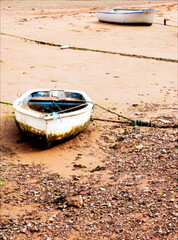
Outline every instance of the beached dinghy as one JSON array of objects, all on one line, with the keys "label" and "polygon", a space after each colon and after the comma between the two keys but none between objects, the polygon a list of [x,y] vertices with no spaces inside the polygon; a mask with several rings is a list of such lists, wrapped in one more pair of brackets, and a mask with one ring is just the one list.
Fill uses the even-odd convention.
[{"label": "beached dinghy", "polygon": [[152,25],[156,11],[151,9],[121,9],[115,8],[117,9],[111,9],[110,11],[106,12],[100,11],[96,11],[96,15],[99,21],[106,22],[116,23],[121,24],[132,24],[149,25],[147,26]]},{"label": "beached dinghy", "polygon": [[92,101],[87,95],[87,94],[81,91],[66,90],[35,89],[37,90],[31,90],[27,92],[19,98],[12,104],[15,110],[15,117],[16,123],[22,132],[26,133],[31,136],[35,136],[39,141],[40,139],[43,145],[49,147],[52,142],[65,139],[74,136],[84,130],[89,122],[93,105]]}]

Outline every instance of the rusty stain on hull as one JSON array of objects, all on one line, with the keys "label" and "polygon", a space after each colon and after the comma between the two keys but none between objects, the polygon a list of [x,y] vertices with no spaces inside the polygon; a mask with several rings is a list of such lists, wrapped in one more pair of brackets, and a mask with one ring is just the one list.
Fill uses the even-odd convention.
[{"label": "rusty stain on hull", "polygon": [[53,142],[60,141],[76,136],[77,134],[81,132],[86,128],[89,123],[90,119],[89,120],[84,123],[85,124],[78,125],[74,127],[69,131],[61,134],[46,134],[46,132],[44,131],[38,130],[26,124],[20,122],[16,120],[16,124],[17,126],[22,132],[23,133],[32,138],[33,138],[39,142],[39,144],[41,144],[46,147],[50,147]]}]

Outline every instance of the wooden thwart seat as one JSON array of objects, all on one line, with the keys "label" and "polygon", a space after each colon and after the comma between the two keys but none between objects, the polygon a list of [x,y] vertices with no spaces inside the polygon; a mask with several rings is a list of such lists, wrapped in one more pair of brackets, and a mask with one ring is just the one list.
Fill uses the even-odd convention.
[{"label": "wooden thwart seat", "polygon": [[41,96],[37,97],[39,96],[35,96],[31,98],[29,102],[51,102],[55,101],[70,102],[85,102],[81,99],[77,98],[61,97],[60,98],[53,96],[46,96],[42,97],[44,96]]}]

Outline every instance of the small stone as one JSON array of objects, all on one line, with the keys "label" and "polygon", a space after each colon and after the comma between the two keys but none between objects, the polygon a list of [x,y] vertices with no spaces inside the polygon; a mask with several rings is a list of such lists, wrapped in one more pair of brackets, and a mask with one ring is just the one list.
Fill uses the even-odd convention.
[{"label": "small stone", "polygon": [[164,118],[170,119],[174,118],[173,117],[169,115],[165,115]]},{"label": "small stone", "polygon": [[137,149],[142,149],[143,147],[142,143],[141,145],[136,146]]},{"label": "small stone", "polygon": [[170,121],[162,119],[158,119],[159,121],[165,123],[169,123]]},{"label": "small stone", "polygon": [[51,222],[55,221],[54,220],[53,216],[52,218],[51,216],[48,220]]},{"label": "small stone", "polygon": [[33,224],[29,223],[28,222],[27,227],[31,227],[32,225]]},{"label": "small stone", "polygon": [[79,208],[82,206],[83,206],[84,202],[83,204],[83,199],[81,195],[78,195],[74,196],[67,196],[66,199],[68,206],[71,206]]}]

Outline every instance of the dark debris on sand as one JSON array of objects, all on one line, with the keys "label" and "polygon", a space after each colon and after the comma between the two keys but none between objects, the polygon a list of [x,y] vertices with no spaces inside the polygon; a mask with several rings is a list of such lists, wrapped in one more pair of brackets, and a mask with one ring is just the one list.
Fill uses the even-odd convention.
[{"label": "dark debris on sand", "polygon": [[[101,142],[98,142],[98,146],[103,152],[103,163],[105,167],[99,170],[100,166],[92,172],[88,172],[88,178],[83,180],[80,177],[74,176],[69,179],[62,178],[57,174],[47,172],[43,165],[21,164],[12,160],[14,153],[2,146],[1,151],[2,155],[0,165],[1,163],[1,209],[2,209],[0,229],[0,239],[44,239],[48,240],[59,239],[129,239],[166,239],[173,240],[177,238],[177,219],[178,215],[177,210],[178,206],[176,196],[176,182],[177,174],[176,167],[177,137],[177,129],[173,128],[141,128],[107,123],[100,136]],[[106,168],[110,178],[104,182],[100,179]],[[2,210],[5,209],[20,209],[18,213],[12,214]],[[68,196],[73,196],[80,197],[75,199],[73,205],[67,201]]]}]

